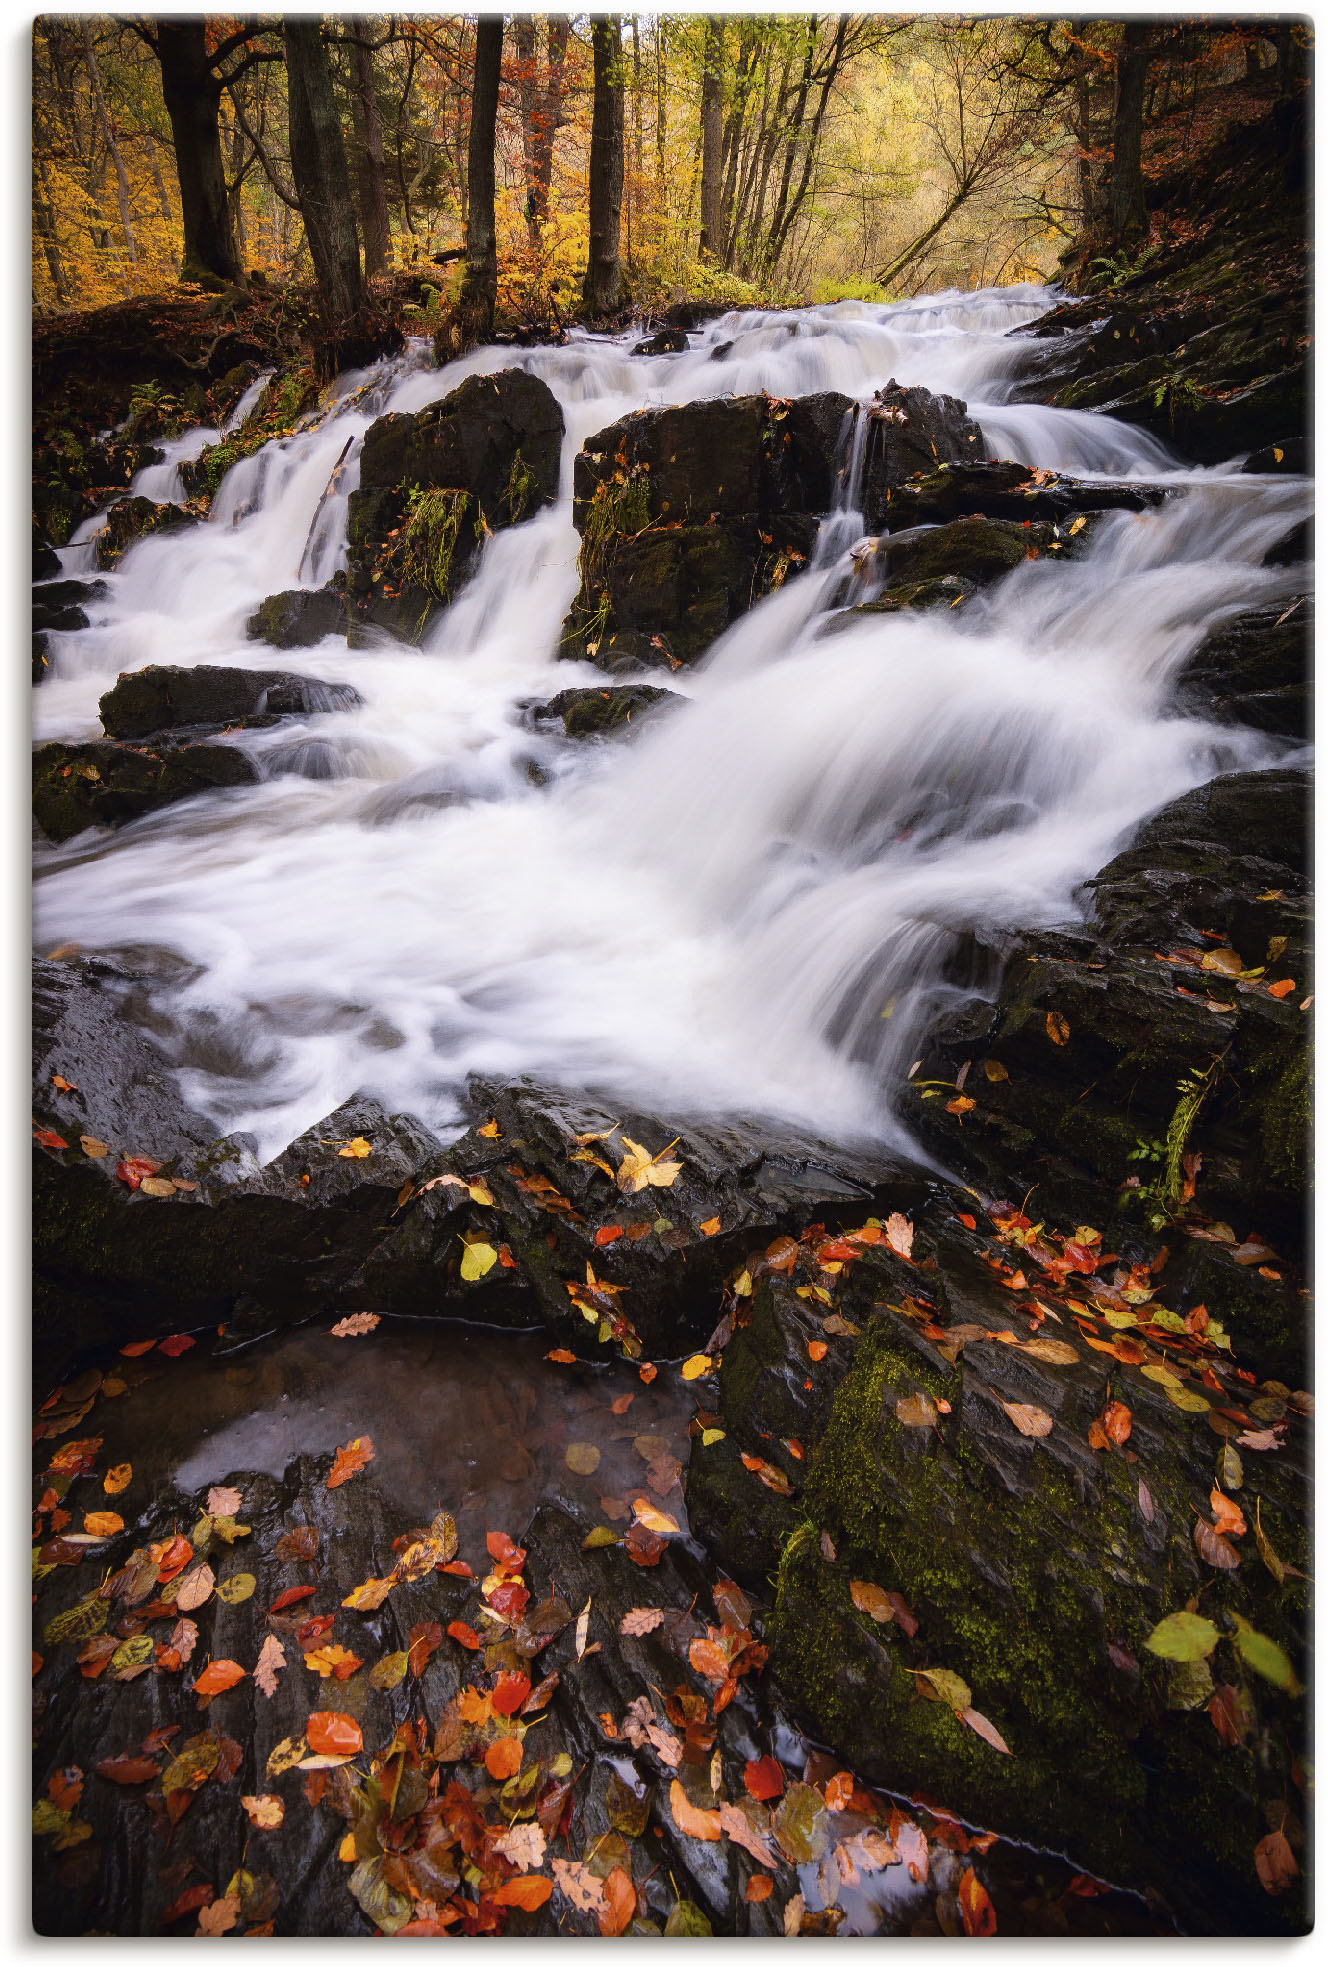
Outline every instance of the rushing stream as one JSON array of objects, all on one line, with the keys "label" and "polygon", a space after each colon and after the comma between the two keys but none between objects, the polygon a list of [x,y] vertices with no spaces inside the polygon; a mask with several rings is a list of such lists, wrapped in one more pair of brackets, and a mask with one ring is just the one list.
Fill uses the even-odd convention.
[{"label": "rushing stream", "polygon": [[[888,1093],[909,1069],[920,1028],[972,980],[954,965],[969,940],[1073,915],[1076,892],[1152,809],[1219,771],[1272,763],[1286,743],[1179,716],[1168,680],[1215,619],[1292,591],[1295,572],[1259,566],[1266,549],[1309,509],[1306,480],[1182,466],[1153,436],[1100,415],[1009,402],[1039,344],[1008,334],[1055,298],[1028,286],[880,307],[856,304],[715,320],[679,356],[631,359],[628,338],[573,337],[563,348],[482,349],[439,371],[421,347],[342,383],[342,404],[314,430],[279,441],[231,469],[203,526],[135,544],[90,609],[90,628],[53,637],[51,671],[34,699],[39,738],[97,736],[97,701],[119,672],[152,663],[277,666],[356,686],[364,707],[241,735],[266,777],[43,852],[37,901],[39,947],[131,948],[157,968],[156,1030],[181,1071],[182,1092],[225,1129],[251,1129],[265,1158],[358,1089],[443,1127],[455,1123],[467,1073],[529,1073],[676,1112],[766,1111],[839,1135],[888,1134]],[[1069,472],[1167,480],[1176,493],[1154,511],[1109,515],[1083,560],[1027,563],[956,613],[874,617],[822,634],[862,523],[838,513],[811,567],[740,620],[699,667],[659,678],[692,700],[614,746],[581,746],[525,728],[520,707],[601,673],[555,659],[560,626],[577,588],[571,461],[587,437],[637,407],[764,390],[783,397],[834,388],[865,400],[891,377],[964,397],[995,454]],[[325,583],[344,560],[346,495],[356,485],[358,441],[376,415],[422,408],[473,375],[517,365],[546,380],[566,416],[562,495],[554,508],[489,540],[473,579],[416,649],[392,644],[279,652],[245,640],[244,621],[269,593]],[[181,496],[175,466],[205,440],[192,432],[135,485],[155,498]],[[91,548],[75,543],[61,557],[69,574],[89,568]],[[349,438],[351,466],[337,493],[323,496]]]}]

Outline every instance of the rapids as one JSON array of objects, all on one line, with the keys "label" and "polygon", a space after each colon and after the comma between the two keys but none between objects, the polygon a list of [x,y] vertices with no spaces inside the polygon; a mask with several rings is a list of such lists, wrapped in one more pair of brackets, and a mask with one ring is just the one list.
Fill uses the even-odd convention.
[{"label": "rapids", "polygon": [[[120,671],[154,663],[221,663],[296,670],[356,686],[364,706],[244,735],[265,777],[39,853],[36,944],[129,953],[154,976],[153,1023],[188,1100],[226,1131],[251,1131],[264,1160],[357,1090],[450,1131],[468,1073],[531,1074],[671,1114],[768,1113],[838,1137],[891,1138],[891,1099],[936,1011],[995,983],[994,955],[1013,930],[1081,914],[1078,891],[1152,810],[1219,771],[1262,766],[1288,754],[1286,742],[1180,716],[1168,680],[1216,620],[1293,591],[1296,572],[1259,566],[1266,549],[1310,508],[1307,481],[1185,466],[1151,435],[1101,415],[1011,402],[1039,344],[1008,335],[1054,302],[1046,288],[1012,287],[904,303],[726,315],[697,332],[679,356],[630,359],[630,338],[574,336],[562,348],[481,349],[439,371],[422,346],[337,384],[338,404],[317,429],[274,442],[227,474],[204,526],[138,542],[109,576],[86,629],[52,637],[51,672],[33,698],[38,739],[98,736],[97,701]],[[560,624],[577,588],[570,466],[585,438],[635,408],[762,390],[784,397],[833,388],[865,400],[891,377],[964,397],[995,454],[1075,473],[1165,479],[1177,493],[1152,512],[1110,515],[1082,561],[1027,563],[955,614],[870,617],[829,636],[821,633],[862,523],[851,510],[831,517],[812,566],[741,619],[697,667],[658,679],[690,699],[614,746],[580,746],[523,728],[521,706],[601,673],[555,660]],[[487,542],[473,579],[416,649],[394,644],[279,651],[245,640],[244,620],[274,590],[323,584],[344,561],[346,496],[356,483],[359,438],[378,414],[421,409],[473,374],[517,365],[538,374],[559,398],[567,425],[559,503]],[[216,434],[192,432],[134,484],[153,498],[181,497],[177,466]],[[68,574],[89,568],[94,518],[61,557]],[[351,468],[333,495],[324,492],[349,438]]]}]

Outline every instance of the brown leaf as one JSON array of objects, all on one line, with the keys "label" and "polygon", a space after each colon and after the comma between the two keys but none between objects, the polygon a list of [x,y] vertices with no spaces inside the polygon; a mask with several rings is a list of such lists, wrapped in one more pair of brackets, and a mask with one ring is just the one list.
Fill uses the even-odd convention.
[{"label": "brown leaf", "polygon": [[340,1338],[365,1335],[375,1329],[380,1322],[380,1315],[372,1312],[362,1312],[344,1317],[330,1328],[330,1334]]},{"label": "brown leaf", "polygon": [[259,1829],[274,1829],[280,1826],[284,1820],[285,1808],[284,1802],[278,1795],[267,1793],[259,1795],[241,1796],[241,1804],[252,1824]]},{"label": "brown leaf", "polygon": [[880,1587],[870,1582],[855,1580],[850,1582],[850,1594],[855,1607],[869,1616],[878,1623],[884,1624],[892,1621],[895,1615],[894,1606],[889,1594]]},{"label": "brown leaf", "polygon": [[278,1675],[287,1663],[284,1649],[275,1634],[268,1634],[265,1639],[254,1672],[254,1681],[269,1700],[276,1692]]},{"label": "brown leaf", "polygon": [[625,1931],[635,1914],[637,1905],[637,1893],[629,1872],[620,1866],[614,1866],[603,1883],[604,1905],[597,1915],[597,1921],[601,1935],[605,1937],[617,1937]]},{"label": "brown leaf", "polygon": [[1042,1408],[1032,1404],[1012,1403],[1000,1399],[999,1403],[1017,1430],[1023,1435],[1034,1438],[1043,1438],[1051,1432],[1054,1424],[1052,1416]]},{"label": "brown leaf", "polygon": [[896,1401],[894,1410],[897,1420],[903,1425],[909,1427],[933,1427],[938,1425],[939,1416],[935,1403],[924,1391],[900,1398]]},{"label": "brown leaf", "polygon": [[273,1553],[279,1563],[310,1562],[316,1557],[320,1542],[319,1533],[313,1525],[301,1525],[284,1534],[277,1542]]},{"label": "brown leaf", "polygon": [[664,1610],[656,1608],[633,1608],[625,1614],[620,1624],[619,1631],[622,1636],[638,1637],[646,1635],[655,1630],[667,1616]]},{"label": "brown leaf", "polygon": [[602,1883],[584,1862],[560,1859],[553,1859],[551,1868],[557,1888],[576,1910],[598,1913],[604,1904],[604,1889]]},{"label": "brown leaf", "polygon": [[1070,1035],[1070,1026],[1064,1016],[1058,1012],[1050,1011],[1046,1014],[1045,1026],[1048,1037],[1058,1046],[1067,1045]]},{"label": "brown leaf", "polygon": [[[722,1802],[718,1813],[720,1828],[735,1843],[750,1853],[758,1862],[772,1871],[778,1869],[779,1859],[767,1836],[746,1809],[736,1803]],[[708,1817],[710,1812],[699,1813]]]},{"label": "brown leaf", "polygon": [[1299,1874],[1299,1867],[1285,1834],[1280,1830],[1269,1833],[1256,1845],[1254,1854],[1257,1873],[1264,1890],[1274,1896],[1287,1890]]},{"label": "brown leaf", "polygon": [[1195,1523],[1193,1535],[1196,1548],[1203,1561],[1216,1570],[1232,1571],[1240,1565],[1240,1556],[1205,1519],[1199,1518]]},{"label": "brown leaf", "polygon": [[1008,1745],[993,1724],[971,1706],[960,1711],[959,1719],[999,1752],[1008,1755],[1012,1753]]}]

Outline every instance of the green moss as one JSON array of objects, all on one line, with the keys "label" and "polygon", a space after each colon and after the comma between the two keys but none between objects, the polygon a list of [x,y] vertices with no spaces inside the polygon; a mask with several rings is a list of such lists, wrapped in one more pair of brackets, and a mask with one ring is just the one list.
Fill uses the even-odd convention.
[{"label": "green moss", "polygon": [[1277,1078],[1267,1096],[1259,1131],[1260,1142],[1268,1174],[1277,1185],[1293,1193],[1304,1189],[1308,1176],[1308,1151],[1312,1119],[1309,1052],[1301,1048]]},{"label": "green moss", "polygon": [[525,463],[521,450],[517,448],[513,458],[505,498],[509,519],[512,524],[519,523],[529,508],[531,496],[535,488],[535,478]]},{"label": "green moss", "polygon": [[196,460],[181,467],[186,489],[192,497],[212,498],[232,465],[253,454],[275,438],[287,434],[307,411],[315,406],[319,392],[318,379],[311,365],[298,365],[273,378],[257,410],[238,431],[224,441],[205,449]]}]

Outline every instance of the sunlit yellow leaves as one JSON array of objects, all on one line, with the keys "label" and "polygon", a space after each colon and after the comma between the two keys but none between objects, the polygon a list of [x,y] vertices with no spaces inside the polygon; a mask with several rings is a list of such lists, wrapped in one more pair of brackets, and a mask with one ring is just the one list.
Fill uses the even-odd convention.
[{"label": "sunlit yellow leaves", "polygon": [[222,1602],[232,1605],[242,1603],[252,1595],[256,1587],[255,1575],[245,1572],[233,1573],[216,1585],[216,1595]]},{"label": "sunlit yellow leaves", "polygon": [[84,1530],[88,1535],[98,1538],[111,1538],[124,1529],[124,1520],[117,1513],[106,1511],[98,1511],[85,1514],[83,1521]]},{"label": "sunlit yellow leaves", "polygon": [[682,1378],[687,1381],[692,1381],[705,1376],[714,1370],[714,1361],[709,1355],[702,1353],[691,1355],[683,1364],[680,1370]]},{"label": "sunlit yellow leaves", "polygon": [[361,1136],[357,1136],[350,1140],[338,1150],[339,1158],[349,1158],[360,1159],[367,1158],[373,1151],[370,1141]]},{"label": "sunlit yellow leaves", "polygon": [[339,1681],[347,1679],[362,1666],[361,1658],[339,1645],[330,1645],[310,1650],[304,1654],[304,1665],[322,1678],[336,1677]]}]

